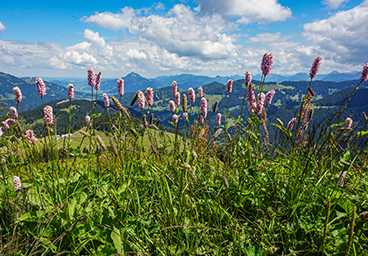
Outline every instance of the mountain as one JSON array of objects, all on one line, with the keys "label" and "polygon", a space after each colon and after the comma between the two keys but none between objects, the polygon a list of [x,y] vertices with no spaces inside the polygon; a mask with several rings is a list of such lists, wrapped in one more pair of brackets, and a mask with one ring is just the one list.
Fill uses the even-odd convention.
[{"label": "mountain", "polygon": [[[13,90],[14,87],[18,86],[21,90],[23,98],[19,106],[19,111],[29,110],[33,109],[42,104],[41,98],[37,93],[37,88],[35,84],[35,78],[20,78],[4,73],[0,72],[0,95],[1,101],[5,101],[8,106],[16,106],[15,97]],[[44,81],[46,86],[46,93],[47,93],[44,97],[44,102],[66,98],[67,94],[67,88],[60,86],[56,84]]]},{"label": "mountain", "polygon": [[220,76],[212,77],[204,76],[200,76],[189,74],[180,74],[182,75],[161,76],[157,77],[151,80],[155,81],[164,86],[170,86],[174,80],[175,81],[176,81],[178,85],[181,89],[187,90],[191,87],[193,88],[197,88],[206,84],[208,84],[212,82],[217,82],[221,83],[226,84],[229,79],[236,80],[244,78],[238,75],[235,75],[231,77],[229,76],[224,77]]}]

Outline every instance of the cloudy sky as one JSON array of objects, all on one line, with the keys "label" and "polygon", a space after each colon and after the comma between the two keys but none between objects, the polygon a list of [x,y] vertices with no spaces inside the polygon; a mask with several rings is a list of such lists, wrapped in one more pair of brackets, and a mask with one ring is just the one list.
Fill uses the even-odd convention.
[{"label": "cloudy sky", "polygon": [[248,70],[255,74],[260,73],[260,64],[264,52],[272,52],[275,57],[272,73],[287,75],[303,72],[308,73],[313,59],[319,55],[323,58],[320,73],[328,73],[334,70],[341,72],[361,71],[364,64],[368,62],[368,0],[300,0],[167,0],[159,2],[144,0],[128,1],[124,0],[108,1],[35,1],[3,0],[0,7],[0,71],[19,76],[72,77],[85,77],[87,68],[92,67],[97,71],[101,71],[104,77],[121,77],[133,71],[147,77],[186,73],[215,76],[237,74],[242,75]]}]

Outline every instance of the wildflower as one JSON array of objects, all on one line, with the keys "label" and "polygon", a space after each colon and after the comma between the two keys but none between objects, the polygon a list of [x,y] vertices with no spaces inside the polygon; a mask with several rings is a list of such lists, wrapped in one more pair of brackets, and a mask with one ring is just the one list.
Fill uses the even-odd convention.
[{"label": "wildflower", "polygon": [[213,135],[214,140],[216,138],[220,135],[223,130],[221,127],[220,129],[218,129]]},{"label": "wildflower", "polygon": [[172,94],[175,98],[175,96],[177,92],[177,82],[175,81],[173,81],[172,86]]},{"label": "wildflower", "polygon": [[175,113],[172,117],[173,121],[174,124],[175,122],[175,125],[178,121],[178,117]]},{"label": "wildflower", "polygon": [[289,122],[287,126],[287,128],[289,131],[292,130],[296,121],[296,120],[295,116],[294,118],[292,118]]},{"label": "wildflower", "polygon": [[69,84],[68,87],[68,91],[67,96],[69,99],[73,99],[74,97],[74,88],[73,84]]},{"label": "wildflower", "polygon": [[0,126],[0,139],[2,137],[3,133],[2,129],[1,128]]},{"label": "wildflower", "polygon": [[14,107],[10,107],[11,112],[12,110],[12,115],[14,118],[18,118],[18,113],[16,108]]},{"label": "wildflower", "polygon": [[35,82],[36,82],[37,90],[37,92],[42,98],[45,94],[46,96],[46,87],[42,79],[41,78],[37,78]]},{"label": "wildflower", "polygon": [[261,114],[263,110],[263,106],[265,101],[265,97],[264,93],[261,93],[258,97],[258,102],[256,108],[256,112],[257,114]]},{"label": "wildflower", "polygon": [[255,97],[252,85],[250,83],[247,88],[247,99],[249,112],[250,110],[253,114],[255,107],[256,109]]},{"label": "wildflower", "polygon": [[229,79],[227,83],[227,85],[226,89],[228,93],[231,93],[232,91],[233,80]]},{"label": "wildflower", "polygon": [[4,121],[8,124],[10,123],[14,125],[15,123],[16,125],[16,121],[13,119],[8,119]]},{"label": "wildflower", "polygon": [[35,136],[34,132],[31,130],[27,130],[26,133],[26,137],[30,143],[34,144],[37,139]]},{"label": "wildflower", "polygon": [[268,92],[265,97],[265,102],[263,102],[267,105],[271,104],[271,102],[275,93],[275,92],[276,91],[272,90]]},{"label": "wildflower", "polygon": [[117,81],[118,93],[120,96],[124,95],[124,80],[121,78],[120,77]]},{"label": "wildflower", "polygon": [[347,117],[349,118],[346,118],[345,128],[346,127],[347,128],[351,128],[353,122],[351,118]]},{"label": "wildflower", "polygon": [[221,125],[221,113],[218,113],[216,119],[216,125]]},{"label": "wildflower", "polygon": [[86,115],[88,116],[85,117],[86,123],[89,127],[91,126],[90,121],[91,120],[90,116]]},{"label": "wildflower", "polygon": [[188,90],[189,96],[189,100],[192,102],[196,101],[195,100],[195,93],[193,89],[194,88],[189,88]]},{"label": "wildflower", "polygon": [[309,75],[312,80],[314,78],[317,77],[317,74],[319,70],[321,64],[322,58],[321,56],[317,56],[319,57],[315,58],[312,64]]},{"label": "wildflower", "polygon": [[180,93],[178,92],[176,92],[175,97],[175,105],[178,106],[180,105]]},{"label": "wildflower", "polygon": [[99,72],[96,76],[95,89],[98,90],[99,90],[100,86],[101,78],[101,72]]},{"label": "wildflower", "polygon": [[363,81],[364,81],[368,80],[368,64],[367,62],[364,66],[362,71],[360,80]]},{"label": "wildflower", "polygon": [[248,71],[246,71],[245,74],[245,84],[247,87],[250,83],[251,84],[252,77],[250,72]]},{"label": "wildflower", "polygon": [[105,107],[108,108],[109,106],[109,99],[106,93],[104,93],[103,96]]},{"label": "wildflower", "polygon": [[51,106],[46,106],[44,109],[45,123],[46,125],[50,125],[54,123],[53,116],[53,110]]},{"label": "wildflower", "polygon": [[169,107],[171,112],[174,112],[175,110],[175,104],[173,100],[170,100],[169,103]]},{"label": "wildflower", "polygon": [[188,118],[188,113],[185,112],[184,114],[183,112],[183,116],[184,120],[187,120]]},{"label": "wildflower", "polygon": [[348,172],[344,171],[342,173],[342,170],[339,174],[340,177],[341,175],[341,177],[338,183],[339,186],[343,187],[343,186],[345,182],[345,180],[347,173]]},{"label": "wildflower", "polygon": [[18,104],[20,103],[22,99],[22,95],[21,91],[19,87],[14,87],[13,90],[15,94],[15,100]]},{"label": "wildflower", "polygon": [[21,188],[21,182],[19,177],[18,176],[14,176],[13,179],[14,186],[15,190],[20,190]]},{"label": "wildflower", "polygon": [[10,129],[10,127],[6,121],[3,121],[2,123],[5,129]]},{"label": "wildflower", "polygon": [[93,88],[96,84],[95,77],[95,73],[93,69],[91,68],[90,68],[87,70],[88,74],[88,85],[92,87]]},{"label": "wildflower", "polygon": [[201,100],[201,104],[200,111],[201,111],[204,118],[208,117],[207,116],[207,100],[203,97]]},{"label": "wildflower", "polygon": [[202,113],[200,116],[200,123],[203,124],[204,122],[204,117]]},{"label": "wildflower", "polygon": [[150,87],[149,86],[146,90],[146,96],[148,105],[151,106],[153,105],[154,99],[153,89]]},{"label": "wildflower", "polygon": [[144,109],[145,107],[145,98],[143,92],[140,91],[138,94],[138,99],[139,105],[137,106],[141,109]]},{"label": "wildflower", "polygon": [[[6,159],[5,156],[2,156],[1,159],[1,163],[5,164],[6,163]],[[0,135],[0,137],[1,137],[1,136]]]},{"label": "wildflower", "polygon": [[200,87],[198,89],[198,97],[201,98],[203,97],[203,89],[204,88]]},{"label": "wildflower", "polygon": [[265,75],[269,75],[272,67],[274,57],[272,53],[268,53],[266,52],[263,57],[261,66],[262,74]]}]

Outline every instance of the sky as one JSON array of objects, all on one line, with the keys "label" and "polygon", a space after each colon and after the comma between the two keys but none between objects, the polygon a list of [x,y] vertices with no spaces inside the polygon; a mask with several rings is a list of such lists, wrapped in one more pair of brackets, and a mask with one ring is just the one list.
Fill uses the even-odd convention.
[{"label": "sky", "polygon": [[145,0],[85,1],[39,1],[1,0],[0,11],[0,71],[21,77],[27,76],[38,77],[85,77],[90,66],[104,77],[113,78],[122,77],[131,72],[135,72],[145,77],[152,78],[163,75],[187,74],[217,76],[244,75],[245,71],[249,71],[253,74],[259,74],[262,58],[266,52],[274,54],[273,74],[291,75],[301,72],[308,73],[314,58],[320,55],[323,60],[319,73],[326,74],[333,71],[344,72],[359,72],[368,60],[368,0],[301,0],[168,0],[157,2]]}]

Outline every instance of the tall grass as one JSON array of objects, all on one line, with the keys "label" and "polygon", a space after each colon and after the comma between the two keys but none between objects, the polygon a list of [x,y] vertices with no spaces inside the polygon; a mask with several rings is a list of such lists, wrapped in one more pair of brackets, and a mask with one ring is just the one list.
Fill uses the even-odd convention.
[{"label": "tall grass", "polygon": [[[93,114],[95,95],[91,89],[91,125],[80,131],[84,138],[76,145],[71,137],[66,150],[48,134],[49,145],[42,137],[35,143],[24,135],[26,124],[8,121],[9,127],[0,137],[1,152],[0,207],[0,255],[243,255],[368,255],[367,157],[366,136],[367,117],[363,130],[357,131],[348,121],[338,122],[351,98],[342,106],[340,111],[319,124],[308,127],[312,117],[309,109],[312,98],[307,94],[302,101],[293,126],[284,127],[283,123],[269,124],[266,118],[267,104],[263,104],[261,95],[266,77],[271,69],[273,58],[268,54],[261,86],[257,91],[257,97],[244,96],[251,114],[248,120],[232,116],[237,128],[228,126],[230,114],[226,113],[225,134],[222,133],[222,124],[211,130],[206,120],[196,120],[183,126],[181,137],[176,119],[172,123],[176,129],[175,135],[166,133],[157,118],[155,125],[153,115],[148,123],[149,111],[137,120],[115,97],[110,97],[120,113],[110,116],[109,133],[99,135],[93,128],[92,122],[98,115]],[[270,141],[264,137],[268,124],[279,127],[276,136]],[[13,176],[20,176],[21,189],[13,185]],[[181,118],[183,114],[176,103],[175,118]],[[192,113],[192,104],[196,104],[191,98],[189,117]],[[55,136],[57,131],[45,126]],[[140,93],[140,104],[146,101]],[[249,80],[248,90],[254,90]],[[96,78],[90,75],[89,82]]]}]

